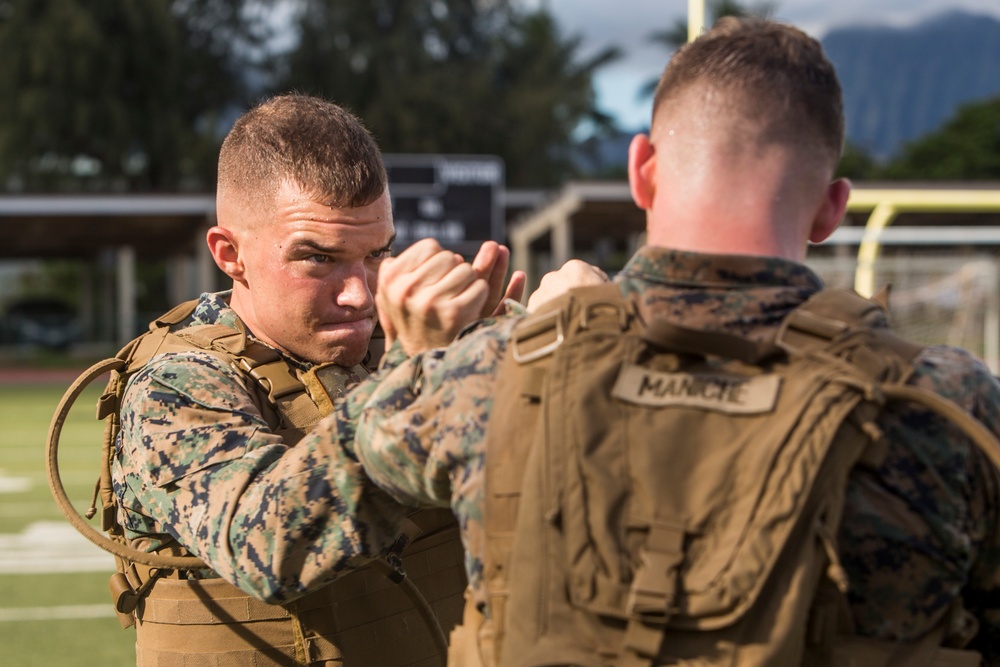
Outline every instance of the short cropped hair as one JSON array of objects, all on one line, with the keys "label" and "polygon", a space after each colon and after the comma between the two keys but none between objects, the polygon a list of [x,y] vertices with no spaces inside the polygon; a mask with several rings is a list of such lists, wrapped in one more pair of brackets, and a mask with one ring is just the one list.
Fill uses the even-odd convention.
[{"label": "short cropped hair", "polygon": [[743,101],[742,113],[767,118],[769,123],[788,140],[802,139],[802,133],[831,151],[833,160],[838,160],[843,150],[844,126],[842,91],[835,69],[826,57],[819,42],[795,27],[759,17],[723,17],[709,30],[694,41],[683,46],[674,54],[661,76],[654,96],[653,118],[661,106],[668,104],[693,84],[710,86],[726,94],[734,94]]},{"label": "short cropped hair", "polygon": [[252,200],[273,197],[282,181],[289,181],[301,187],[304,192],[337,208],[364,206],[373,202],[386,191],[387,177],[381,153],[374,139],[360,119],[334,103],[316,97],[299,94],[285,94],[268,99],[248,111],[237,120],[221,146],[218,168],[218,188],[229,193],[235,191]]}]

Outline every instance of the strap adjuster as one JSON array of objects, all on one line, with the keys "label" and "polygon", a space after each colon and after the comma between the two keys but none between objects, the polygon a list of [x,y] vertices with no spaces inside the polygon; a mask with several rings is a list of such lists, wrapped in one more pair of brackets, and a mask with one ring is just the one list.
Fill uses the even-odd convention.
[{"label": "strap adjuster", "polygon": [[[562,314],[562,310],[554,310],[540,317],[531,323],[531,327],[525,327],[528,331],[516,328],[510,342],[513,358],[519,363],[527,363],[545,356],[553,352],[563,343],[565,336]],[[524,352],[521,347],[523,341],[553,330],[555,330],[555,339],[535,349]]]}]

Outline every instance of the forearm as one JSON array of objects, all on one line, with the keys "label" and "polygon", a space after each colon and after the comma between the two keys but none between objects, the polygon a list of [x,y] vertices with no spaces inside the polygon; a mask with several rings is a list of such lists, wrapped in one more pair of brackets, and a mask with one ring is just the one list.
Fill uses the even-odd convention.
[{"label": "forearm", "polygon": [[496,374],[513,320],[475,331],[445,349],[416,356],[383,377],[361,414],[355,444],[357,454],[370,478],[402,503],[417,506],[450,506],[460,524],[467,554],[466,566],[470,585],[476,589],[481,571],[483,481],[485,462],[485,434],[492,405]]},{"label": "forearm", "polygon": [[[344,442],[353,435],[352,401],[338,401],[338,410],[292,448],[269,430],[244,390],[219,380],[218,369],[210,369],[204,379],[187,377],[182,392],[171,379],[177,369],[161,366],[130,389],[131,409],[125,412],[122,446],[116,465],[119,493],[131,531],[169,534],[226,579],[254,595],[270,601],[287,600],[366,562],[393,542],[405,511],[369,482]],[[198,386],[212,387],[213,406],[204,405]]]}]

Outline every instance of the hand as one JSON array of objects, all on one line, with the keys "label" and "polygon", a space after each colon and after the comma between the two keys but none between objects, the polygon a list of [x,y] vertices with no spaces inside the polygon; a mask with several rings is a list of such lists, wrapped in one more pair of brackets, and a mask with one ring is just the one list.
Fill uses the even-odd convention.
[{"label": "hand", "polygon": [[506,299],[521,300],[526,283],[526,274],[522,271],[514,271],[505,291],[502,286],[509,266],[510,252],[508,248],[493,241],[488,241],[483,243],[472,263],[472,267],[479,277],[487,281],[489,288],[489,294],[480,317],[486,317],[503,314],[503,303]]},{"label": "hand", "polygon": [[[387,347],[398,339],[406,352],[411,355],[436,347],[447,345],[465,325],[479,318],[486,305],[494,286],[458,254],[442,249],[435,239],[422,239],[396,257],[383,260],[379,271],[376,301],[380,322],[385,333]],[[500,262],[497,256],[491,260],[487,257],[480,263],[492,280]]]},{"label": "hand", "polygon": [[607,274],[600,269],[581,260],[573,259],[566,262],[560,269],[546,273],[542,278],[538,289],[533,292],[528,299],[527,310],[532,313],[545,302],[557,297],[575,287],[587,285],[601,284],[609,280]]}]

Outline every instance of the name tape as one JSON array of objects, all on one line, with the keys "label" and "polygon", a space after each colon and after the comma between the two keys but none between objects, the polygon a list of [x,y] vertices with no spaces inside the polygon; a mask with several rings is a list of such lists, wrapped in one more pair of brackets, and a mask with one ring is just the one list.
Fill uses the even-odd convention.
[{"label": "name tape", "polygon": [[621,400],[640,405],[655,407],[679,406],[696,407],[732,414],[757,414],[773,410],[780,390],[781,378],[777,375],[740,376],[716,373],[678,373],[657,371],[632,364],[624,364],[619,374],[612,392],[613,396]]}]

